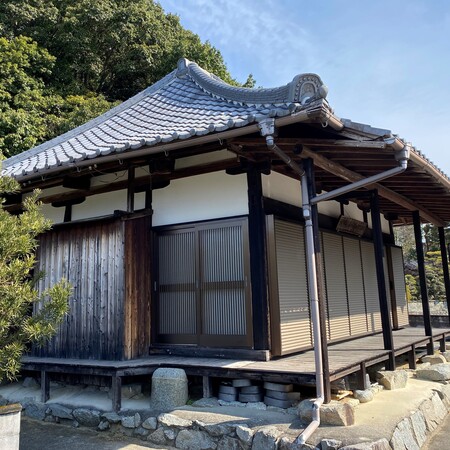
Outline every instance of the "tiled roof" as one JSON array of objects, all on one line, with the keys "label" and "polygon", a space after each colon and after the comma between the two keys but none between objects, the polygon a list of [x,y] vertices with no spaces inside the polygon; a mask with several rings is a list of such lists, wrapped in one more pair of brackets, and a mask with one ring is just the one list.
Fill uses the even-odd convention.
[{"label": "tiled roof", "polygon": [[45,174],[46,170],[67,166],[75,166],[77,162],[122,152],[129,152],[142,147],[150,147],[160,143],[167,143],[244,126],[267,117],[283,117],[305,108],[312,102],[326,97],[327,89],[317,75],[311,74],[298,75],[291,82],[284,86],[270,89],[249,89],[230,86],[215,76],[202,69],[194,63],[182,58],[178,64],[178,68],[158,82],[110,111],[67,133],[11,158],[3,161],[3,174],[20,178],[34,173]]}]

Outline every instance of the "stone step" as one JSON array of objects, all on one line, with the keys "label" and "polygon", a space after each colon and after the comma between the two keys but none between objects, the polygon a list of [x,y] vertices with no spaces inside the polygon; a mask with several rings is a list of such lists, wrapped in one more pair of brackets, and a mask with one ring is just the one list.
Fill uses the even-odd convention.
[{"label": "stone step", "polygon": [[228,394],[219,392],[218,397],[219,399],[224,401],[229,402],[237,401],[237,395],[235,394]]},{"label": "stone step", "polygon": [[283,384],[279,383],[265,382],[264,384],[264,388],[269,390],[283,392],[292,392],[293,390],[293,385],[291,384]]},{"label": "stone step", "polygon": [[246,379],[234,379],[232,382],[233,387],[245,387],[252,386],[252,384],[250,380]]},{"label": "stone step", "polygon": [[266,389],[266,396],[274,399],[295,401],[300,400],[300,392],[282,392],[271,390]]},{"label": "stone step", "polygon": [[243,393],[239,394],[239,401],[243,403],[254,402],[261,402],[262,400],[262,394],[241,394]]},{"label": "stone step", "polygon": [[246,386],[248,387],[244,387],[240,388],[240,393],[245,394],[262,394],[263,392],[263,388],[260,386]]},{"label": "stone step", "polygon": [[219,388],[219,393],[229,394],[236,395],[238,394],[238,388],[231,386],[224,385],[220,385]]},{"label": "stone step", "polygon": [[264,403],[269,406],[273,406],[286,409],[287,408],[291,407],[293,402],[292,400],[284,400],[276,399],[266,396],[264,398]]}]

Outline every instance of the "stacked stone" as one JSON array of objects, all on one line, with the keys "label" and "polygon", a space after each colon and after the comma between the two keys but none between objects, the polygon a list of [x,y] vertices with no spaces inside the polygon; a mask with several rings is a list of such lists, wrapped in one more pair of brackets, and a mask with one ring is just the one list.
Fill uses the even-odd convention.
[{"label": "stacked stone", "polygon": [[242,403],[253,403],[262,401],[263,393],[263,389],[257,385],[253,385],[251,381],[247,379],[234,379],[231,384],[222,383],[219,388],[219,392],[218,396],[219,400],[230,402],[238,401]]},{"label": "stacked stone", "polygon": [[266,382],[264,384],[265,391],[264,402],[267,406],[272,406],[285,409],[290,408],[294,404],[298,403],[300,399],[300,392],[294,392],[292,384],[286,384]]}]

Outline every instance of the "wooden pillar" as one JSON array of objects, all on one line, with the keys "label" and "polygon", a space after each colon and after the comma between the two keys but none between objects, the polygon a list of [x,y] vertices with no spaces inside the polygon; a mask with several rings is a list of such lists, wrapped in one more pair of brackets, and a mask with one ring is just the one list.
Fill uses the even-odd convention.
[{"label": "wooden pillar", "polygon": [[443,273],[447,304],[449,317],[449,325],[450,323],[450,280],[448,262],[448,258],[445,239],[445,233],[443,227],[438,227],[439,238],[441,254]]},{"label": "wooden pillar", "polygon": [[128,170],[128,179],[127,200],[127,212],[134,212],[134,208],[135,186],[135,168],[134,166],[130,166]]},{"label": "wooden pillar", "polygon": [[[318,208],[316,203],[311,210],[313,227],[317,277],[318,291],[319,309],[321,332],[321,341],[320,343],[322,352],[323,378],[324,383],[325,403],[331,402],[331,389],[329,365],[329,359],[327,341],[326,303],[325,298],[324,275],[321,248],[318,214]],[[312,158],[303,160],[303,167],[306,172],[307,177],[309,194],[310,198],[316,195],[315,177],[314,168],[314,163]]]},{"label": "wooden pillar", "polygon": [[249,236],[250,258],[250,269],[252,296],[253,338],[254,350],[266,350],[270,349],[269,336],[269,320],[268,297],[267,268],[266,233],[266,225],[263,204],[262,183],[260,170],[250,163],[247,172],[249,215]]},{"label": "wooden pillar", "polygon": [[49,374],[45,370],[41,370],[41,403],[45,403],[49,400],[50,396],[50,379]]},{"label": "wooden pillar", "polygon": [[112,403],[112,407],[114,412],[119,412],[121,408],[121,394],[122,380],[121,376],[113,375],[111,378]]},{"label": "wooden pillar", "polygon": [[[419,211],[413,211],[413,220],[415,239],[419,276],[423,313],[423,317],[426,336],[432,337],[431,315],[430,314],[429,301],[427,289],[426,275],[422,237],[420,217]],[[427,347],[427,351],[429,355],[433,354],[433,346],[431,340]]]},{"label": "wooden pillar", "polygon": [[395,362],[394,347],[392,329],[389,304],[387,296],[383,257],[384,248],[383,245],[383,238],[381,224],[379,204],[378,191],[374,190],[371,196],[371,210],[372,226],[374,246],[376,270],[378,290],[381,317],[383,333],[384,350],[390,350],[389,359],[386,368],[388,370],[395,370]]}]

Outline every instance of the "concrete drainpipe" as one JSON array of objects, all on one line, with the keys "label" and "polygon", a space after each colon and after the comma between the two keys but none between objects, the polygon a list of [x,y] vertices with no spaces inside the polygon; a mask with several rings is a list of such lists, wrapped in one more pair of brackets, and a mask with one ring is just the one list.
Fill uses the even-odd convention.
[{"label": "concrete drainpipe", "polygon": [[[298,444],[304,444],[320,424],[320,408],[324,401],[323,367],[322,362],[322,350],[320,344],[321,329],[320,325],[319,306],[313,227],[311,209],[311,204],[316,204],[321,201],[330,200],[340,195],[390,177],[406,170],[410,152],[409,147],[405,145],[401,150],[395,152],[395,157],[399,166],[376,175],[363,179],[340,188],[309,199],[307,179],[305,171],[276,145],[272,134],[266,136],[266,142],[268,149],[272,151],[301,177],[302,201],[302,209],[305,222],[305,234],[308,286],[311,308],[311,316],[313,325],[314,348],[316,372],[316,391],[317,397],[313,403],[312,420],[298,438]],[[264,136],[264,126],[261,130]]]}]

